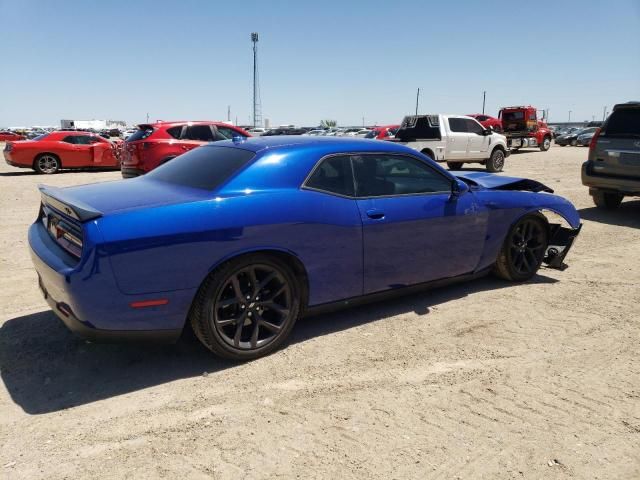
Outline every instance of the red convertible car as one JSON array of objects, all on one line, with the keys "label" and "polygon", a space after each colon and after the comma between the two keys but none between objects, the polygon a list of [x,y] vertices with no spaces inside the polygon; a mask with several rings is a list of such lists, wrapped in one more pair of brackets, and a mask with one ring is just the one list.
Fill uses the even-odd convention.
[{"label": "red convertible car", "polygon": [[7,142],[4,149],[4,158],[9,165],[21,168],[30,168],[41,174],[52,174],[57,172],[61,169],[88,168],[120,168],[118,144],[90,132],[74,131],[56,131],[25,141]]},{"label": "red convertible car", "polygon": [[0,131],[0,141],[6,142],[7,141],[15,141],[24,140],[25,138],[24,136],[13,132],[7,131]]},{"label": "red convertible car", "polygon": [[501,119],[493,117],[488,115],[482,114],[471,114],[466,116],[468,116],[476,119],[483,127],[487,128],[491,128],[495,131],[500,132],[504,129],[503,128]]}]

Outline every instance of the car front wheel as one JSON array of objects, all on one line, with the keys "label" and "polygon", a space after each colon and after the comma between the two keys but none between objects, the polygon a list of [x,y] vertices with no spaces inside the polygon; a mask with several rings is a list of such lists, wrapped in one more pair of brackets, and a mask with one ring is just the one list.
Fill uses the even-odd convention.
[{"label": "car front wheel", "polygon": [[191,324],[195,334],[204,345],[214,353],[222,357],[234,360],[251,360],[272,352],[281,346],[288,336],[296,321],[300,310],[300,288],[295,276],[287,264],[277,258],[260,254],[246,256],[228,262],[212,273],[203,284],[195,300],[190,316]]},{"label": "car front wheel", "polygon": [[527,215],[516,223],[510,230],[504,242],[495,264],[493,271],[496,275],[506,280],[520,282],[525,281],[533,277],[541,266],[548,244],[548,229],[545,221],[537,215]]},{"label": "car front wheel", "polygon": [[460,170],[463,166],[463,162],[446,162],[449,169],[450,170]]},{"label": "car front wheel", "polygon": [[623,199],[623,195],[615,193],[597,190],[592,192],[592,197],[595,205],[600,208],[609,209],[614,209],[618,207],[621,203]]}]

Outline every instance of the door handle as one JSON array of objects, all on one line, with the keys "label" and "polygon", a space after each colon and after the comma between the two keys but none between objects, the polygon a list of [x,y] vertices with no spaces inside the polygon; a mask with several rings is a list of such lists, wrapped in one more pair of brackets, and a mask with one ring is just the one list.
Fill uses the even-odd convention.
[{"label": "door handle", "polygon": [[381,210],[375,209],[371,209],[367,211],[366,210],[366,215],[370,218],[375,220],[384,219],[385,215]]}]

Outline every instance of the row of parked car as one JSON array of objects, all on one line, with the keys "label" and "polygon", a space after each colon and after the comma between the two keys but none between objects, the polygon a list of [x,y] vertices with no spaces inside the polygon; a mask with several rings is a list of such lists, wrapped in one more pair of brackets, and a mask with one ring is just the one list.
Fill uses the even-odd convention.
[{"label": "row of parked car", "polygon": [[[96,132],[62,130],[44,133],[30,140],[7,138],[3,154],[7,163],[17,167],[34,169],[37,173],[52,174],[63,168],[107,168],[120,169],[124,178],[140,176],[192,149],[217,140],[245,139],[253,135],[244,129],[222,122],[162,122],[140,125],[123,140],[119,138],[108,138]],[[403,144],[439,162],[446,162],[450,170],[459,170],[467,163],[482,164],[489,172],[499,172],[504,168],[505,160],[514,149],[504,135],[482,124],[477,117],[454,115],[421,115],[405,117],[401,125],[378,126],[367,129],[310,129],[299,135],[314,136],[337,136],[375,138]],[[569,128],[557,130],[555,140],[558,145],[589,145],[589,161],[584,164],[582,175],[584,184],[589,186],[596,205],[608,208],[617,206],[625,195],[640,195],[640,102],[617,105],[602,127]]]},{"label": "row of parked car", "polygon": [[588,127],[584,128],[576,127],[567,127],[567,128],[559,130],[555,132],[555,143],[560,146],[588,146],[599,127]]}]

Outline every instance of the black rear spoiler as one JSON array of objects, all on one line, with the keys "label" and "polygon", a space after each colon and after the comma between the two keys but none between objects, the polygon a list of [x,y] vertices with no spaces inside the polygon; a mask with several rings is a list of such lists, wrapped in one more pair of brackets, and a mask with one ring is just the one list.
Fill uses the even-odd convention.
[{"label": "black rear spoiler", "polygon": [[83,222],[101,217],[102,213],[78,200],[71,198],[63,189],[56,187],[38,184],[38,188],[41,194],[42,202],[78,221]]}]

